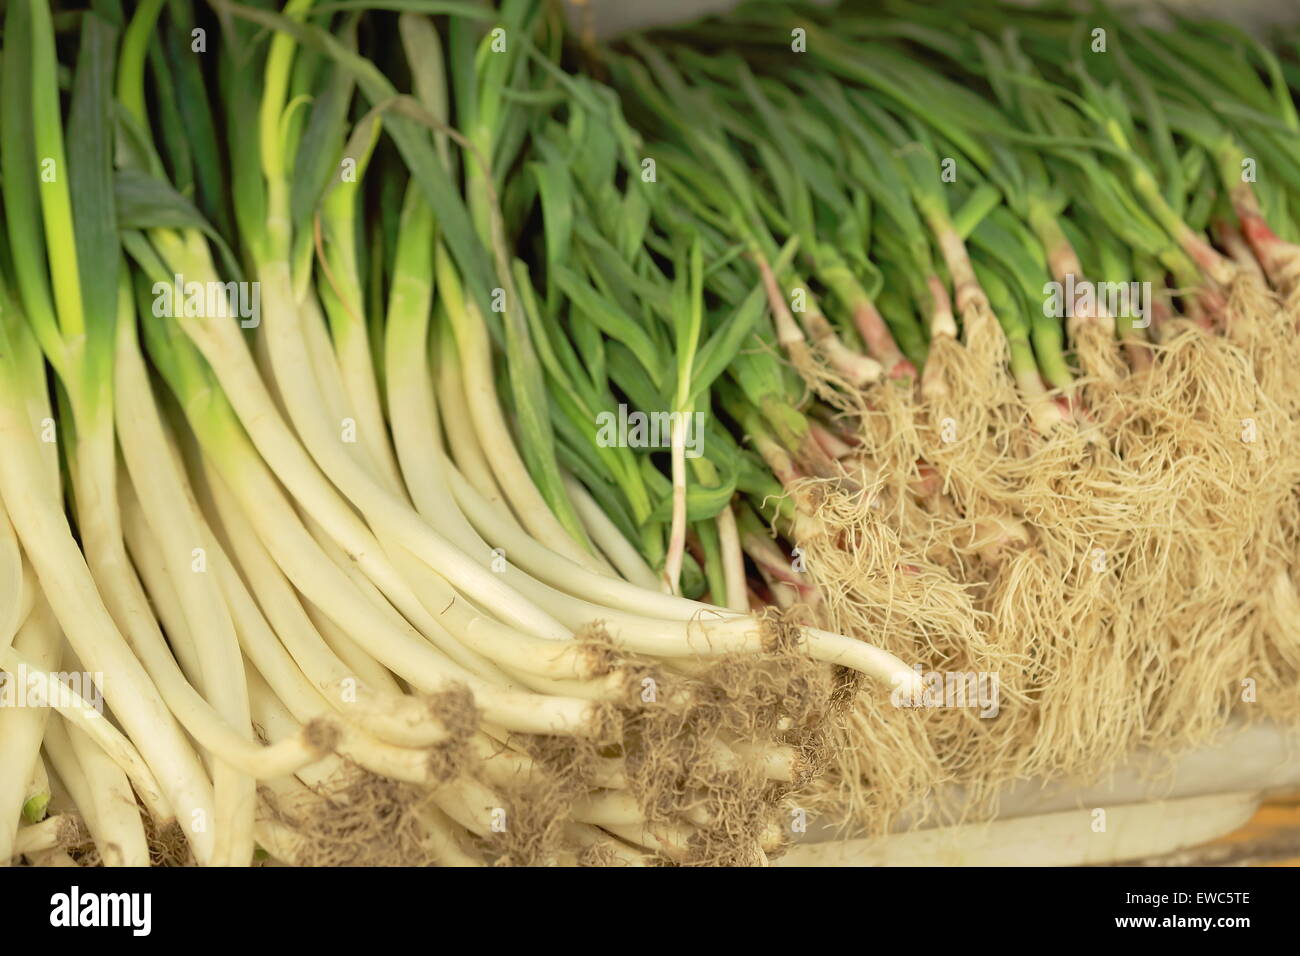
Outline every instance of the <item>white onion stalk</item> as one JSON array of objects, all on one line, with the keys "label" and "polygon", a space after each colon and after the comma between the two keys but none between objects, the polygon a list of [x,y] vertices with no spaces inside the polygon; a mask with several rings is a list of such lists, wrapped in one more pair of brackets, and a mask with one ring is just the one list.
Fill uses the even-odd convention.
[{"label": "white onion stalk", "polygon": [[[234,626],[215,577],[193,566],[194,553],[206,554],[204,534],[191,508],[191,494],[182,471],[168,450],[168,444],[135,336],[136,320],[128,284],[124,282],[120,301],[115,358],[116,411],[122,453],[144,515],[160,547],[194,639],[204,695],[236,734],[253,745],[245,676]],[[221,860],[245,864],[253,854],[254,780],[233,764],[213,770],[218,808],[241,805],[243,809],[216,821],[218,841],[229,840]]]},{"label": "white onion stalk", "polygon": [[444,307],[454,329],[464,387],[463,399],[486,457],[515,514],[528,532],[552,550],[597,573],[605,573],[601,565],[573,539],[554,515],[534,484],[515,444],[501,410],[492,367],[491,346],[485,323],[476,303],[465,297],[450,258],[440,244],[436,250],[435,269]]},{"label": "white onion stalk", "polygon": [[23,674],[30,690],[66,719],[70,726],[83,732],[122,769],[155,819],[164,822],[171,820],[173,815],[158,780],[136,747],[93,705],[70,688],[53,673],[38,666],[18,653],[15,648],[0,651],[0,667],[13,675]]},{"label": "white onion stalk", "polygon": [[[24,856],[32,857],[40,852],[59,848],[66,843],[70,834],[75,834],[79,829],[78,820],[70,815],[58,814],[47,818],[38,823],[21,827],[18,831],[13,847],[13,857]],[[11,859],[6,856],[0,856],[0,866],[4,865]]]},{"label": "white onion stalk", "polygon": [[[253,711],[256,722],[267,734],[289,736],[330,711],[327,707],[302,679],[286,679],[287,675],[279,674],[268,677],[255,670],[250,676],[250,688]],[[440,780],[432,763],[430,750],[398,747],[381,741],[364,731],[345,723],[334,746],[338,754],[370,772],[398,781],[426,786],[438,785]],[[332,759],[322,763],[317,779],[327,775],[326,768],[335,765]],[[304,768],[297,773],[301,777],[306,776]],[[274,688],[269,682],[276,679]]]},{"label": "white onion stalk", "polygon": [[618,571],[623,579],[642,588],[657,589],[659,584],[657,576],[637,550],[614,524],[584,486],[566,472],[563,476],[567,493],[592,540]]},{"label": "white onion stalk", "polygon": [[[28,417],[28,398],[19,391],[20,375],[11,367],[15,358],[40,363],[32,348],[14,350],[12,346],[23,333],[10,321],[5,367],[0,367],[0,443],[6,450],[0,458],[0,491],[15,528],[62,629],[85,666],[103,677],[103,695],[144,756],[172,805],[189,820],[213,820],[212,791],[196,754],[182,734],[151,680],[121,636],[100,595],[63,512],[56,485],[49,485],[46,453],[40,451]],[[197,860],[209,862],[214,848],[210,828],[188,833]],[[169,816],[158,821],[161,826],[171,821]]]},{"label": "white onion stalk", "polygon": [[[294,424],[304,431],[302,442],[276,412],[276,406],[235,324],[212,323],[190,317],[175,320],[208,361],[227,399],[257,450],[278,481],[318,520],[376,584],[391,597],[404,589],[389,563],[376,551],[372,535],[347,502],[356,505],[377,533],[389,535],[440,573],[459,590],[493,611],[500,619],[536,636],[566,639],[569,632],[518,595],[496,575],[456,549],[418,517],[413,510],[379,486],[319,417],[319,408],[327,405],[310,379],[312,367],[300,341],[284,335],[298,362],[299,385],[313,395],[301,403],[310,409]],[[170,267],[198,277],[203,281],[217,281],[205,249],[196,255],[193,246],[160,231],[151,234]],[[267,265],[261,277],[264,311],[296,310],[289,288],[287,263]],[[328,465],[328,480],[303,448],[304,443]],[[330,481],[334,481],[349,501],[342,499]],[[287,382],[276,379],[283,397]],[[276,339],[267,320],[268,340]]]},{"label": "white onion stalk", "polygon": [[[168,667],[162,658],[167,648],[152,648],[148,654],[159,674],[158,683],[173,711],[205,750],[257,780],[289,773],[323,759],[336,732],[335,725],[327,721],[270,745],[263,745],[234,732],[197,693],[174,664]],[[131,553],[149,592],[150,599],[178,654],[184,659],[193,658],[194,638],[168,571],[133,494],[124,494],[122,501],[125,532]],[[229,602],[241,634],[248,629],[248,607],[236,597]],[[228,585],[229,568],[219,565],[214,568],[224,586]],[[259,646],[269,646],[272,642],[263,640]],[[214,559],[222,557],[209,549]]]},{"label": "white onion stalk", "polygon": [[246,512],[278,564],[301,593],[328,614],[382,664],[423,691],[430,692],[445,688],[448,681],[462,681],[474,692],[477,703],[488,716],[519,732],[595,734],[602,729],[601,716],[587,701],[522,694],[493,687],[446,658],[395,613],[384,613],[324,554],[300,521],[261,460],[248,448],[242,432],[224,411],[224,403],[214,402],[211,393],[187,392],[186,408],[192,424],[227,486]]},{"label": "white onion stalk", "polygon": [[435,386],[440,406],[457,410],[459,414],[443,416],[443,421],[452,458],[481,493],[500,518],[522,533],[526,533],[500,490],[478,439],[473,422],[468,416],[459,413],[466,401],[463,379],[445,307],[440,302],[436,307],[439,322],[430,342],[430,360],[435,369]]},{"label": "white onion stalk", "polygon": [[[220,479],[210,475],[206,479],[228,543],[263,611],[267,617],[265,625],[253,623],[246,614],[246,631],[254,627],[271,638],[264,643],[275,646],[260,651],[262,643],[246,638],[246,653],[261,661],[259,654],[288,652],[293,663],[310,679],[316,690],[342,714],[381,739],[403,746],[428,746],[447,739],[447,729],[415,699],[373,688],[335,654],[326,642],[273,559],[268,554]],[[256,608],[250,595],[238,595],[237,606]],[[232,569],[229,573],[230,591],[244,586]]]},{"label": "white onion stalk", "polygon": [[[50,710],[43,707],[0,707],[0,867],[15,854],[15,833],[26,807],[27,783],[40,759],[39,752]],[[52,612],[42,595],[19,629],[10,647],[7,642],[0,643],[6,650],[10,649],[42,671],[54,670],[59,662],[61,640]],[[0,524],[7,524],[7,520],[0,502]]]},{"label": "white onion stalk", "polygon": [[105,866],[148,866],[150,862],[149,845],[128,777],[96,744],[84,731],[60,717],[53,722],[65,728],[78,762],[84,784],[94,807],[96,829],[93,833]]},{"label": "white onion stalk", "polygon": [[[630,651],[663,657],[718,656],[730,653],[756,653],[764,650],[762,630],[755,618],[675,596],[660,594],[623,582],[586,574],[575,565],[562,566],[560,558],[523,536],[512,535],[453,468],[447,470],[457,498],[477,528],[487,539],[503,543],[518,562],[544,580],[534,580],[524,573],[506,574],[512,585],[551,614],[576,629],[597,620],[606,626],[612,638]],[[862,671],[889,687],[919,688],[919,675],[898,658],[878,647],[811,627],[799,627],[800,650],[814,659]],[[565,587],[591,595],[596,600],[584,600],[559,589]]]},{"label": "white onion stalk", "polygon": [[[324,282],[317,285],[328,316],[342,382],[352,401],[360,446],[368,453],[376,475],[390,490],[400,494],[401,482],[384,418],[368,336],[363,293],[356,248],[356,208],[365,170],[380,132],[379,122],[360,124],[348,145],[355,162],[355,178],[334,180],[321,201],[315,237],[320,268]],[[363,141],[353,151],[357,138]],[[310,316],[303,316],[304,325],[309,322]]]}]

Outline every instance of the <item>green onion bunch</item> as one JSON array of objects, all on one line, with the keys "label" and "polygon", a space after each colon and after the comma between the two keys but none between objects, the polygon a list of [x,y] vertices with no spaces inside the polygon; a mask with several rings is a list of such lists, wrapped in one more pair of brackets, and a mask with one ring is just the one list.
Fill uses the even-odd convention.
[{"label": "green onion bunch", "polygon": [[[537,2],[427,4],[400,14],[221,4],[199,17],[184,4],[103,5],[55,20],[44,0],[9,6],[0,96],[4,103],[3,407],[6,586],[13,599],[2,666],[15,680],[40,687],[57,712],[5,711],[4,808],[11,819],[0,856],[54,862],[247,864],[260,856],[291,863],[763,862],[786,841],[780,806],[822,763],[828,724],[855,670],[875,675],[878,694],[915,676],[897,657],[749,601],[742,536],[770,545],[755,514],[730,508],[740,469],[722,453],[689,460],[707,495],[684,494],[682,441],[666,478],[648,454],[594,451],[575,404],[611,405],[610,384],[595,373],[561,393],[555,373],[599,371],[553,337],[561,295],[602,299],[585,262],[535,283],[524,238],[565,86],[555,77],[563,33],[554,12]],[[610,360],[684,414],[696,408],[763,314],[757,292],[726,308],[703,301],[705,247],[677,248],[674,274],[644,277],[667,299],[642,339],[674,360],[666,371],[647,353]],[[756,498],[780,498],[780,487],[749,454],[745,482]],[[580,480],[594,459],[622,479],[594,492]],[[637,269],[640,237],[624,238],[621,253]],[[687,522],[711,545],[687,551]]]},{"label": "green onion bunch", "polygon": [[[772,304],[778,342],[848,449],[831,474],[797,458],[792,474],[775,470],[797,508],[818,520],[776,530],[802,551],[830,627],[872,639],[937,675],[998,673],[1003,700],[988,721],[946,703],[922,714],[860,697],[828,786],[829,800],[855,808],[862,825],[879,829],[941,782],[962,784],[949,810],[956,819],[1020,776],[1096,775],[1142,749],[1175,750],[1212,737],[1233,714],[1295,719],[1296,675],[1285,637],[1295,597],[1296,390],[1285,370],[1295,363],[1295,94],[1284,56],[1227,25],[1180,20],[1155,27],[1099,4],[1083,15],[1060,5],[747,3],[732,13],[595,51],[651,156],[684,157],[672,183],[690,206],[735,192],[730,247],[749,247],[755,219],[769,249],[798,244]],[[832,335],[809,336],[811,357],[780,334],[784,314],[825,320]],[[1240,708],[1241,681],[1266,674],[1265,707]],[[849,375],[849,357],[876,362],[880,372],[866,384]]]},{"label": "green onion bunch", "polygon": [[746,2],[724,16],[598,43],[547,0],[212,0],[206,7],[174,0],[12,1],[4,9],[0,88],[0,694],[0,748],[0,859],[39,865],[765,864],[804,832],[797,819],[881,834],[908,821],[992,815],[1000,788],[1023,778],[1095,778],[1144,750],[1173,753],[1209,739],[1235,718],[1299,718],[1300,510],[1300,341],[1300,39],[1267,44],[1224,24],[1176,18],[1155,25],[1103,4]]}]

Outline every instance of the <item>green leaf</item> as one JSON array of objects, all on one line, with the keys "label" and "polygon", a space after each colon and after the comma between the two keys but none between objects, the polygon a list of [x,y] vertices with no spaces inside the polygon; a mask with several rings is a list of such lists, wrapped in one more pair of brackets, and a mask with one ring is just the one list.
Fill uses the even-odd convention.
[{"label": "green leaf", "polygon": [[[78,266],[88,333],[105,352],[101,361],[111,354],[117,305],[118,272],[120,256],[113,185],[113,84],[116,28],[90,12],[83,17],[79,54],[68,121],[69,185],[71,193]],[[102,369],[87,372],[102,374]]]},{"label": "green leaf", "polygon": [[229,206],[229,198],[222,161],[222,151],[218,145],[215,123],[198,54],[191,49],[194,23],[190,6],[185,0],[170,0],[168,7],[170,21],[165,37],[180,119],[190,143],[196,187],[196,201],[201,211],[223,235],[231,234],[233,227]]},{"label": "green leaf", "polygon": [[552,266],[552,277],[575,307],[579,309],[607,335],[624,344],[644,361],[658,367],[658,349],[642,327],[594,289],[574,271],[557,263]]},{"label": "green leaf", "polygon": [[[290,207],[295,233],[310,231],[312,217],[340,162],[348,112],[355,86],[352,76],[344,71],[332,71],[312,106],[295,156],[291,190]],[[345,42],[352,47],[356,28],[354,21],[346,27],[344,33]]]},{"label": "green leaf", "polygon": [[117,225],[120,230],[147,230],[156,228],[185,229],[198,229],[208,236],[216,246],[226,272],[232,281],[242,281],[242,272],[232,251],[224,239],[204,218],[191,201],[177,193],[170,184],[138,169],[119,169],[113,181],[113,194],[117,209]]}]

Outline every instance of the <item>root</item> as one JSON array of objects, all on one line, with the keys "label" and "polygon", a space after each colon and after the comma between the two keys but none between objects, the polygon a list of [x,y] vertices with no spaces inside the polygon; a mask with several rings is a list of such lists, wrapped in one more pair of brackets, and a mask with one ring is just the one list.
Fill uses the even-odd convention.
[{"label": "root", "polygon": [[188,866],[193,864],[192,851],[184,831],[178,821],[173,821],[161,827],[157,826],[146,813],[144,817],[146,836],[149,845],[151,866],[168,867]]},{"label": "root", "polygon": [[309,790],[299,790],[286,797],[267,787],[258,788],[265,817],[298,835],[296,866],[432,866],[436,861],[419,812],[429,799],[427,791],[349,766],[330,781]]},{"label": "root", "polygon": [[687,681],[690,690],[649,705],[628,718],[623,747],[628,787],[650,828],[692,827],[685,854],[672,861],[713,866],[757,863],[755,848],[772,829],[776,807],[790,785],[772,779],[762,755],[776,744],[793,745],[805,774],[822,761],[826,724],[842,699],[839,675],[830,667],[806,660],[798,651],[798,630],[770,610],[764,623],[767,650],[761,656],[728,656],[712,664],[699,678]]},{"label": "root", "polygon": [[1115,338],[1114,323],[1109,317],[1105,319],[1090,318],[1072,322],[1070,330],[1070,339],[1084,375],[1110,382],[1118,381],[1127,375],[1127,366],[1124,360],[1119,341]]},{"label": "root", "polygon": [[866,689],[831,726],[833,758],[802,801],[828,812],[849,812],[856,827],[875,834],[931,816],[955,823],[992,814],[1000,787],[1027,776],[1095,780],[1143,748],[1174,754],[1219,733],[1249,686],[1260,694],[1254,712],[1299,717],[1300,643],[1294,636],[1300,608],[1300,378],[1299,305],[1280,302],[1256,276],[1242,272],[1225,288],[1223,337],[1171,318],[1140,375],[1125,371],[1119,344],[1081,324],[1074,343],[1086,368],[1075,389],[1088,416],[1073,428],[1038,434],[1001,365],[978,310],[967,309],[967,347],[938,336],[909,417],[882,415],[869,397],[859,433],[856,486],[810,482],[796,493],[817,497],[816,520],[800,524],[798,543],[824,600],[825,626],[870,640],[930,673],[997,677],[997,705],[990,714],[946,700],[907,708]]}]

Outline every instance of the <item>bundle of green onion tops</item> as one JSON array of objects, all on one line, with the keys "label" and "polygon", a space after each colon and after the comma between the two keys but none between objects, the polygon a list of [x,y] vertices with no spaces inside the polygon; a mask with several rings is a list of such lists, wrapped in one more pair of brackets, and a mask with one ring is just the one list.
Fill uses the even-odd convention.
[{"label": "bundle of green onion tops", "polygon": [[998,788],[1021,777],[1094,778],[1142,749],[1175,755],[1240,718],[1300,722],[1300,119],[1300,33],[1272,49],[1217,22],[1143,26],[1125,12],[972,2],[748,3],[726,17],[602,46],[544,0],[233,3],[10,0],[4,14],[0,139],[0,864],[764,864],[816,819],[879,833],[923,813],[960,820],[995,812]]}]

